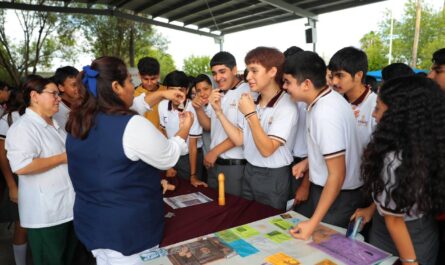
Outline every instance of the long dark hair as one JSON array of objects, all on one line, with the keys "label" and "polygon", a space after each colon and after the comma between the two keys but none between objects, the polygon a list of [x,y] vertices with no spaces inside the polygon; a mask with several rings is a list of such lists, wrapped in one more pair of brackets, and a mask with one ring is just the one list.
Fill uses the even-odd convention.
[{"label": "long dark hair", "polygon": [[[445,209],[445,95],[433,81],[423,77],[412,76],[393,79],[384,83],[379,92],[379,97],[388,108],[381,118],[364,153],[361,169],[365,189],[369,194],[374,193],[375,197],[385,191],[395,202],[397,211],[409,212],[416,203],[420,212],[426,213]],[[383,162],[390,153],[394,153],[396,158],[400,159],[400,164],[394,171],[395,182],[393,186],[382,179],[382,173],[390,167]],[[387,205],[389,197],[385,202],[380,202]]]},{"label": "long dark hair", "polygon": [[11,126],[13,122],[12,113],[16,111],[18,112],[20,116],[24,114],[26,107],[23,100],[23,93],[21,88],[11,88],[10,90],[10,94],[9,99],[6,101],[5,106],[6,104],[6,109],[2,116],[6,116],[6,120],[8,124],[8,126]]},{"label": "long dark hair", "polygon": [[89,130],[93,127],[96,116],[100,112],[108,114],[124,115],[129,114],[134,114],[112,89],[112,82],[116,81],[123,86],[128,74],[127,68],[124,62],[119,58],[108,56],[103,56],[94,60],[91,65],[91,69],[98,72],[96,79],[97,98],[85,87],[82,81],[86,73],[83,70],[78,76],[78,86],[80,89],[80,100],[72,106],[72,107],[66,127],[67,132],[74,137],[84,139],[87,137]]}]

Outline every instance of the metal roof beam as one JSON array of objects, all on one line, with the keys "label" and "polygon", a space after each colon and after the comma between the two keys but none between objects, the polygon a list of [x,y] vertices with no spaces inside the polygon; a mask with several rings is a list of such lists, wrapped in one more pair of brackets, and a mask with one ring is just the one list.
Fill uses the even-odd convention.
[{"label": "metal roof beam", "polygon": [[70,14],[71,13],[97,15],[116,16],[125,19],[131,20],[137,22],[144,23],[164,27],[196,34],[214,38],[220,38],[221,35],[203,31],[192,29],[171,24],[147,18],[122,12],[123,11],[108,9],[81,8],[74,7],[52,6],[45,5],[29,4],[18,3],[4,2],[0,2],[0,8],[4,8],[33,11],[43,12],[66,13]]},{"label": "metal roof beam", "polygon": [[228,18],[232,18],[233,17],[238,15],[236,14],[242,15],[249,12],[254,13],[255,9],[261,8],[265,6],[265,4],[261,3],[257,5],[252,5],[245,7],[233,9],[228,9],[228,8],[221,10],[216,15],[215,12],[213,17],[209,16],[205,16],[205,18],[202,17],[194,19],[188,21],[184,21],[185,24],[192,24],[196,25],[201,28],[207,26],[202,26],[204,25],[208,25],[210,22],[213,26],[213,18],[218,22],[219,18],[223,21]]},{"label": "metal roof beam", "polygon": [[[187,12],[182,13],[177,15],[170,18],[171,20],[182,21],[186,24],[193,24],[191,23],[186,23],[187,19],[187,18],[195,16],[205,12],[207,14],[209,14],[209,10],[207,6],[208,5],[203,5]],[[226,1],[221,1],[209,3],[209,5],[210,9],[215,9],[224,6],[228,5],[233,0],[224,0]]]},{"label": "metal roof beam", "polygon": [[[240,15],[229,17],[228,17],[222,22],[217,25],[223,27],[227,24],[238,23],[243,24],[241,23],[252,21],[256,21],[257,19],[261,19],[265,18],[261,16],[268,15],[283,15],[283,11],[281,10],[273,9],[275,10],[267,10],[259,12],[251,13],[244,15]],[[202,25],[203,28],[209,28],[211,31],[214,27],[214,25],[209,22],[209,23]],[[286,13],[284,14],[288,14],[290,13]]]},{"label": "metal roof beam", "polygon": [[281,0],[258,0],[261,2],[266,3],[270,5],[283,10],[287,12],[292,13],[298,16],[311,18],[316,19],[316,14],[313,13],[304,9],[300,8]]},{"label": "metal roof beam", "polygon": [[136,14],[139,13],[140,13],[146,10],[159,3],[159,1],[146,1],[146,2],[135,8],[134,11]]},{"label": "metal roof beam", "polygon": [[294,14],[288,13],[283,14],[272,18],[265,18],[253,20],[246,21],[245,23],[240,23],[233,25],[227,25],[225,28],[224,26],[220,27],[221,32],[224,32],[224,35],[226,30],[229,30],[237,28],[247,27],[250,25],[260,24],[269,22],[271,24],[277,23],[275,22],[282,19],[295,19],[295,18]]},{"label": "metal roof beam", "polygon": [[[161,16],[162,17],[167,18],[167,17],[163,15],[173,11],[177,9],[187,7],[185,6],[196,4],[196,2],[194,1],[189,1],[185,3],[181,1],[179,1],[179,2],[175,4],[164,8],[158,11],[151,14],[153,18]],[[169,19],[169,21],[173,21],[173,19]]]}]

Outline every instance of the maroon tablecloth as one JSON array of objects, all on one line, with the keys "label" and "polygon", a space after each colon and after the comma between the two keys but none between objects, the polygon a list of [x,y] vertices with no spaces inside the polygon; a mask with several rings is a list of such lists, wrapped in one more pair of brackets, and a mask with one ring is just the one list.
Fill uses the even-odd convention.
[{"label": "maroon tablecloth", "polygon": [[217,190],[210,188],[205,188],[201,187],[197,188],[193,187],[188,181],[180,180],[177,189],[173,192],[169,192],[164,196],[169,197],[196,192],[201,192],[213,200],[212,202],[179,209],[173,209],[169,206],[165,204],[165,213],[171,212],[175,215],[170,218],[165,218],[165,223],[164,236],[160,246],[165,246],[193,238],[241,225],[282,213],[283,211],[256,202],[243,199],[239,197],[226,194],[226,206],[218,206],[218,195]]}]

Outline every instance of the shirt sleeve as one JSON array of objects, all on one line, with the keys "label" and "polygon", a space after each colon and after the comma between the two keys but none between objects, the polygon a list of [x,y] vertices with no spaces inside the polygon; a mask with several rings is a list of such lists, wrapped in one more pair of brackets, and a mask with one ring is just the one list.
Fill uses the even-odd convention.
[{"label": "shirt sleeve", "polygon": [[382,172],[382,177],[385,184],[385,188],[383,190],[374,200],[377,207],[378,211],[381,215],[390,215],[398,217],[405,217],[405,212],[396,209],[396,202],[392,199],[391,195],[392,191],[396,188],[395,185],[396,180],[395,179],[395,171],[400,164],[400,160],[394,157],[394,153],[392,153],[387,155],[387,156],[384,160],[384,166]]},{"label": "shirt sleeve", "polygon": [[294,103],[293,105],[288,105],[284,108],[277,107],[273,115],[273,119],[269,129],[267,133],[269,137],[274,139],[278,141],[284,145],[290,138],[295,136],[292,132],[296,131],[292,129],[297,126],[298,118],[298,111]]},{"label": "shirt sleeve", "polygon": [[138,114],[143,115],[146,111],[150,111],[152,110],[150,106],[145,102],[145,93],[141,93],[141,94],[135,97],[133,101],[133,105],[129,108],[132,110],[137,112]]},{"label": "shirt sleeve", "polygon": [[332,111],[326,109],[322,112],[318,113],[314,120],[313,132],[312,133],[316,141],[320,147],[320,151],[325,159],[336,157],[341,155],[345,155],[346,151],[346,144],[345,135],[347,135],[346,129],[344,125],[344,122],[338,112]]},{"label": "shirt sleeve", "polygon": [[6,115],[4,116],[0,119],[0,139],[3,139],[3,141],[6,137],[7,131],[9,130],[9,126],[6,119]]},{"label": "shirt sleeve", "polygon": [[166,124],[165,123],[164,115],[164,111],[166,107],[164,104],[164,101],[161,101],[158,106],[158,114],[159,118],[160,126],[165,129]]},{"label": "shirt sleeve", "polygon": [[34,136],[37,134],[32,133],[29,128],[20,128],[24,126],[13,126],[9,130],[7,134],[5,145],[5,149],[7,150],[7,157],[9,161],[11,167],[12,173],[25,167],[31,163],[34,159],[40,157],[41,149],[38,139]]},{"label": "shirt sleeve", "polygon": [[191,102],[188,106],[187,110],[191,112],[193,114],[194,118],[194,120],[189,132],[189,137],[194,138],[200,138],[202,135],[203,130],[199,123],[196,113],[196,112],[192,106],[191,107]]},{"label": "shirt sleeve", "polygon": [[148,120],[141,116],[136,115],[130,119],[125,129],[123,137],[123,146],[125,155],[132,161],[142,160],[148,164],[161,170],[165,170],[174,166],[177,162],[180,156],[187,154],[187,145],[183,139],[178,136],[168,139],[157,130]]}]

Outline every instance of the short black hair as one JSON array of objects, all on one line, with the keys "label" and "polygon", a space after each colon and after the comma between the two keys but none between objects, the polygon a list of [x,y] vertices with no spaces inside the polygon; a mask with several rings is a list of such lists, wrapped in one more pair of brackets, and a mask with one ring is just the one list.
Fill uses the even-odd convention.
[{"label": "short black hair", "polygon": [[433,64],[438,65],[445,65],[445,48],[443,48],[438,50],[433,53],[432,60]]},{"label": "short black hair", "polygon": [[391,79],[407,76],[414,76],[415,74],[411,67],[403,63],[392,63],[382,69],[382,81],[385,82]]},{"label": "short black hair", "polygon": [[196,84],[197,84],[204,81],[211,85],[212,87],[212,83],[208,75],[204,74],[200,74],[194,79],[193,83],[196,88]]},{"label": "short black hair", "polygon": [[290,47],[283,52],[285,53],[283,53],[285,57],[286,58],[299,52],[303,51],[304,50],[299,47],[295,46],[292,46]]},{"label": "short black hair", "polygon": [[75,68],[71,66],[64,66],[66,67],[61,67],[56,70],[54,75],[52,78],[53,81],[58,85],[63,85],[63,84],[67,78],[76,78],[79,73],[79,71]]},{"label": "short black hair", "polygon": [[210,61],[210,67],[212,67],[216,65],[224,65],[228,67],[229,69],[233,69],[236,65],[236,60],[234,56],[230,53],[229,52],[221,51],[214,55]]},{"label": "short black hair", "polygon": [[283,70],[284,74],[289,74],[296,78],[298,82],[302,82],[308,78],[313,84],[315,88],[320,89],[326,87],[326,65],[322,58],[316,53],[309,51],[302,51],[297,53],[286,58]]},{"label": "short black hair", "polygon": [[160,72],[160,65],[157,59],[156,59],[152,57],[144,57],[139,60],[137,65],[138,69],[140,75],[150,75],[150,76],[154,75],[158,75]]},{"label": "short black hair", "polygon": [[378,89],[378,83],[376,78],[372,76],[367,75],[365,78],[365,84],[369,86],[372,92],[373,92],[377,93]]},{"label": "short black hair", "polygon": [[182,71],[181,71],[176,70],[171,72],[164,78],[163,85],[169,87],[184,87],[188,89],[189,87],[189,80],[186,74]]},{"label": "short black hair", "polygon": [[354,47],[345,47],[336,52],[332,57],[329,63],[328,68],[331,72],[342,71],[342,70],[348,73],[353,77],[357,72],[362,71],[363,75],[361,82],[364,83],[366,75],[368,71],[368,61],[366,53],[361,50]]}]

